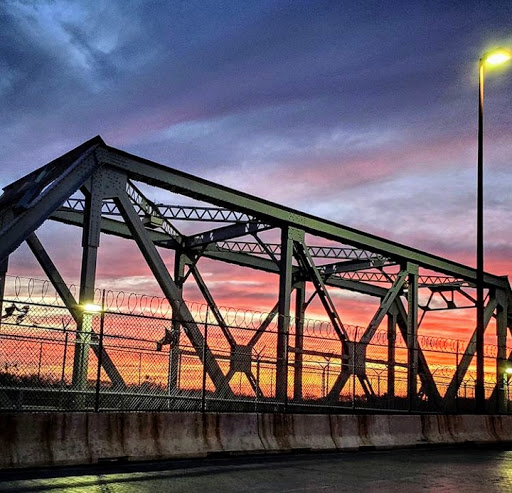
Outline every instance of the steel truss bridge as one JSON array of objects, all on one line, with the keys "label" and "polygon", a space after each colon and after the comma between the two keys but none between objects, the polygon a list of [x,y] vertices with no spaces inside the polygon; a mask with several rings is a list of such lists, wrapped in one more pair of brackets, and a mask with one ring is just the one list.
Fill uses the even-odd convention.
[{"label": "steel truss bridge", "polygon": [[[231,381],[236,372],[244,371],[249,381],[254,381],[250,364],[257,335],[245,346],[238,343],[200,272],[198,262],[203,258],[273,274],[278,278],[275,305],[258,329],[262,334],[274,320],[277,325],[275,354],[276,396],[277,401],[301,402],[303,398],[303,334],[308,307],[313,300],[322,306],[340,344],[342,364],[325,397],[326,404],[335,405],[348,381],[356,379],[369,399],[375,394],[366,372],[370,361],[366,349],[385,320],[387,325],[386,383],[388,397],[395,394],[396,339],[398,332],[406,343],[407,396],[410,410],[416,410],[420,398],[428,399],[439,412],[454,410],[454,400],[470,367],[476,359],[477,375],[483,375],[484,337],[475,330],[463,351],[446,392],[441,393],[418,340],[418,329],[427,311],[475,308],[476,269],[404,245],[272,203],[110,147],[98,136],[7,186],[0,200],[0,304],[3,299],[9,256],[25,241],[77,324],[72,384],[80,392],[87,384],[88,358],[91,350],[101,354],[101,365],[114,385],[124,385],[123,378],[105,349],[93,344],[83,334],[84,314],[78,307],[94,300],[97,258],[101,235],[106,234],[132,240],[140,251],[172,309],[173,330],[190,345],[204,366],[219,398],[233,397]],[[494,317],[496,329],[495,388],[487,398],[488,410],[506,411],[505,372],[512,355],[507,353],[507,333],[511,329],[512,297],[507,278],[486,273],[484,277],[485,296],[484,331]],[[48,219],[82,228],[81,276],[78,297],[73,294],[36,234],[36,230]],[[226,373],[206,343],[198,321],[183,299],[183,286],[191,280],[195,282],[230,349],[232,362],[242,355],[245,364],[234,364]],[[333,295],[337,291],[357,292],[376,298],[378,307],[365,329],[356,338],[346,329]],[[171,350],[168,375],[170,388],[177,385],[178,351]],[[170,192],[183,200],[183,205],[163,204],[151,197],[155,189],[159,198]],[[173,251],[174,263],[170,272],[160,253],[163,249]],[[293,383],[288,370],[290,356],[293,360]],[[190,225],[202,228],[199,232],[190,233]],[[292,339],[289,334],[292,317],[294,327]]]}]

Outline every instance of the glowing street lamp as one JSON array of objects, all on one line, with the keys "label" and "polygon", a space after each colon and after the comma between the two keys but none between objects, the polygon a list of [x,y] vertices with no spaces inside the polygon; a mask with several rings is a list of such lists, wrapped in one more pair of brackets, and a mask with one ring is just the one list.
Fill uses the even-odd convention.
[{"label": "glowing street lamp", "polygon": [[484,78],[486,66],[492,67],[497,66],[506,62],[512,58],[512,52],[508,50],[500,48],[486,53],[479,59],[479,102],[478,125],[478,154],[477,177],[477,274],[476,282],[477,286],[477,312],[476,345],[477,359],[476,363],[477,369],[475,394],[477,410],[483,413],[485,406],[484,371],[484,356],[483,352],[484,344],[484,254],[483,227],[483,115],[484,93]]},{"label": "glowing street lamp", "polygon": [[486,54],[482,57],[481,61],[488,65],[499,65],[511,59],[512,57],[512,52],[504,49],[498,49]]}]

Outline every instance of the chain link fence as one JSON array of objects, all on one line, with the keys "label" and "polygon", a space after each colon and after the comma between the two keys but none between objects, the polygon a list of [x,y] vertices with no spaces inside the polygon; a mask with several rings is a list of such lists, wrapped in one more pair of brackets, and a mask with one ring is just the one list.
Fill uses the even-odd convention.
[{"label": "chain link fence", "polygon": [[[387,344],[391,334],[377,332],[369,345],[358,342],[365,329],[349,327],[349,340],[343,343],[334,335],[321,330],[298,333],[293,320],[282,342],[287,350],[278,355],[279,337],[277,320],[262,327],[265,317],[262,313],[255,328],[240,320],[241,314],[233,314],[229,326],[224,318],[221,324],[208,308],[201,305],[194,313],[194,322],[160,314],[120,313],[107,309],[100,313],[82,313],[75,318],[64,306],[29,303],[23,305],[5,298],[0,328],[0,410],[135,411],[342,412],[347,409],[440,412],[451,410],[458,412],[474,412],[475,368],[471,364],[455,386],[464,345],[456,341],[434,342],[420,339],[419,347],[428,367],[419,363],[414,398],[408,396],[410,381],[409,350],[400,333],[393,334],[394,344]],[[496,387],[496,347],[486,346],[486,394],[491,399]],[[437,399],[429,383],[433,381],[441,399]],[[506,398],[511,397],[506,380]]]},{"label": "chain link fence", "polygon": [[[4,299],[0,324],[0,410],[135,411],[333,412],[358,411],[475,412],[475,368],[473,360],[462,373],[459,365],[463,359],[467,344],[446,339],[419,338],[419,350],[411,353],[400,332],[378,331],[367,345],[361,342],[365,328],[345,326],[349,338],[342,342],[325,322],[313,323],[306,321],[297,327],[294,319],[289,320],[289,331],[280,336],[278,327],[283,325],[276,316],[225,309],[213,312],[207,305],[187,304],[187,311],[165,309],[161,301],[147,300],[147,310],[141,310],[140,298],[132,309],[126,300],[109,303],[108,294],[103,293],[103,309],[98,313],[68,309],[58,303],[28,302],[21,304],[19,295]],[[486,389],[490,412],[496,412],[497,347],[490,345],[485,347]],[[507,406],[512,396],[505,378],[501,383]]]}]

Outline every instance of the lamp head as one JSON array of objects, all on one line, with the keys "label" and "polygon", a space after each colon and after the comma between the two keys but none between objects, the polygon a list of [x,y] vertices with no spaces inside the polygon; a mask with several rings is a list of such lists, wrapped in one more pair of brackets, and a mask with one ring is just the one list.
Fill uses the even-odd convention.
[{"label": "lamp head", "polygon": [[510,50],[499,48],[500,49],[493,50],[483,55],[481,61],[488,65],[495,66],[500,65],[512,59],[512,53]]}]

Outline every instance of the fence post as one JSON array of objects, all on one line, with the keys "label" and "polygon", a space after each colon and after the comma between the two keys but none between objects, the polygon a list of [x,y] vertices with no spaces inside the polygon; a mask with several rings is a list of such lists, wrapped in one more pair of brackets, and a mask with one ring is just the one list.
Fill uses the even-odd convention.
[{"label": "fence post", "polygon": [[356,326],[354,335],[354,339],[352,343],[352,407],[355,408],[355,396],[356,376],[356,343],[358,334],[358,330]]},{"label": "fence post", "polygon": [[455,409],[457,413],[459,410],[459,393],[460,389],[459,376],[459,341],[457,338],[456,345],[456,370],[455,368],[456,373],[455,376],[457,384],[455,395]]},{"label": "fence post", "polygon": [[41,370],[42,360],[43,344],[44,343],[40,342],[39,354],[38,363],[38,381],[40,378]]},{"label": "fence post", "polygon": [[285,345],[286,349],[285,356],[285,372],[286,376],[284,392],[284,411],[287,412],[288,404],[288,393],[289,371],[289,335],[290,337],[289,327],[290,325],[288,321],[287,328],[285,334],[285,338],[286,342]]},{"label": "fence post", "polygon": [[65,328],[65,342],[63,356],[62,364],[61,379],[61,389],[64,384],[65,378],[65,370],[67,357],[68,339],[68,332]]},{"label": "fence post", "polygon": [[508,413],[510,409],[510,378],[511,378],[510,374],[507,373],[506,382],[507,395],[507,399],[506,412]]},{"label": "fence post", "polygon": [[[3,314],[3,303],[4,301],[5,291],[6,275],[8,267],[8,256],[4,261],[0,263],[0,315]],[[2,323],[2,319],[0,317],[0,328]]]},{"label": "fence post", "polygon": [[209,307],[207,304],[206,311],[206,315],[204,327],[204,332],[203,351],[202,355],[203,363],[202,387],[201,405],[201,409],[204,414],[206,407],[206,395],[205,397],[206,389],[206,353],[208,334],[208,323],[209,311]]},{"label": "fence post", "polygon": [[139,358],[138,375],[138,382],[139,390],[140,392],[141,380],[141,372],[142,356],[142,352],[139,351]]},{"label": "fence post", "polygon": [[255,353],[257,354],[256,359],[256,383],[257,381],[255,396],[255,406],[254,411],[257,412],[258,408],[258,401],[260,397],[260,363],[261,353]]},{"label": "fence post", "polygon": [[96,380],[95,399],[95,407],[94,405],[95,413],[99,411],[100,385],[102,360],[103,346],[104,323],[105,309],[105,289],[103,289],[102,292],[101,308],[100,317],[100,328],[98,346],[98,360]]},{"label": "fence post", "polygon": [[181,387],[181,367],[182,353],[180,348],[178,348],[178,355],[177,374],[177,390],[179,391]]},{"label": "fence post", "polygon": [[65,393],[63,390],[64,385],[65,381],[65,372],[67,355],[68,339],[68,332],[65,327],[64,329],[65,333],[65,342],[62,363],[61,379],[60,386],[59,407],[62,407],[62,403],[63,397]]}]

